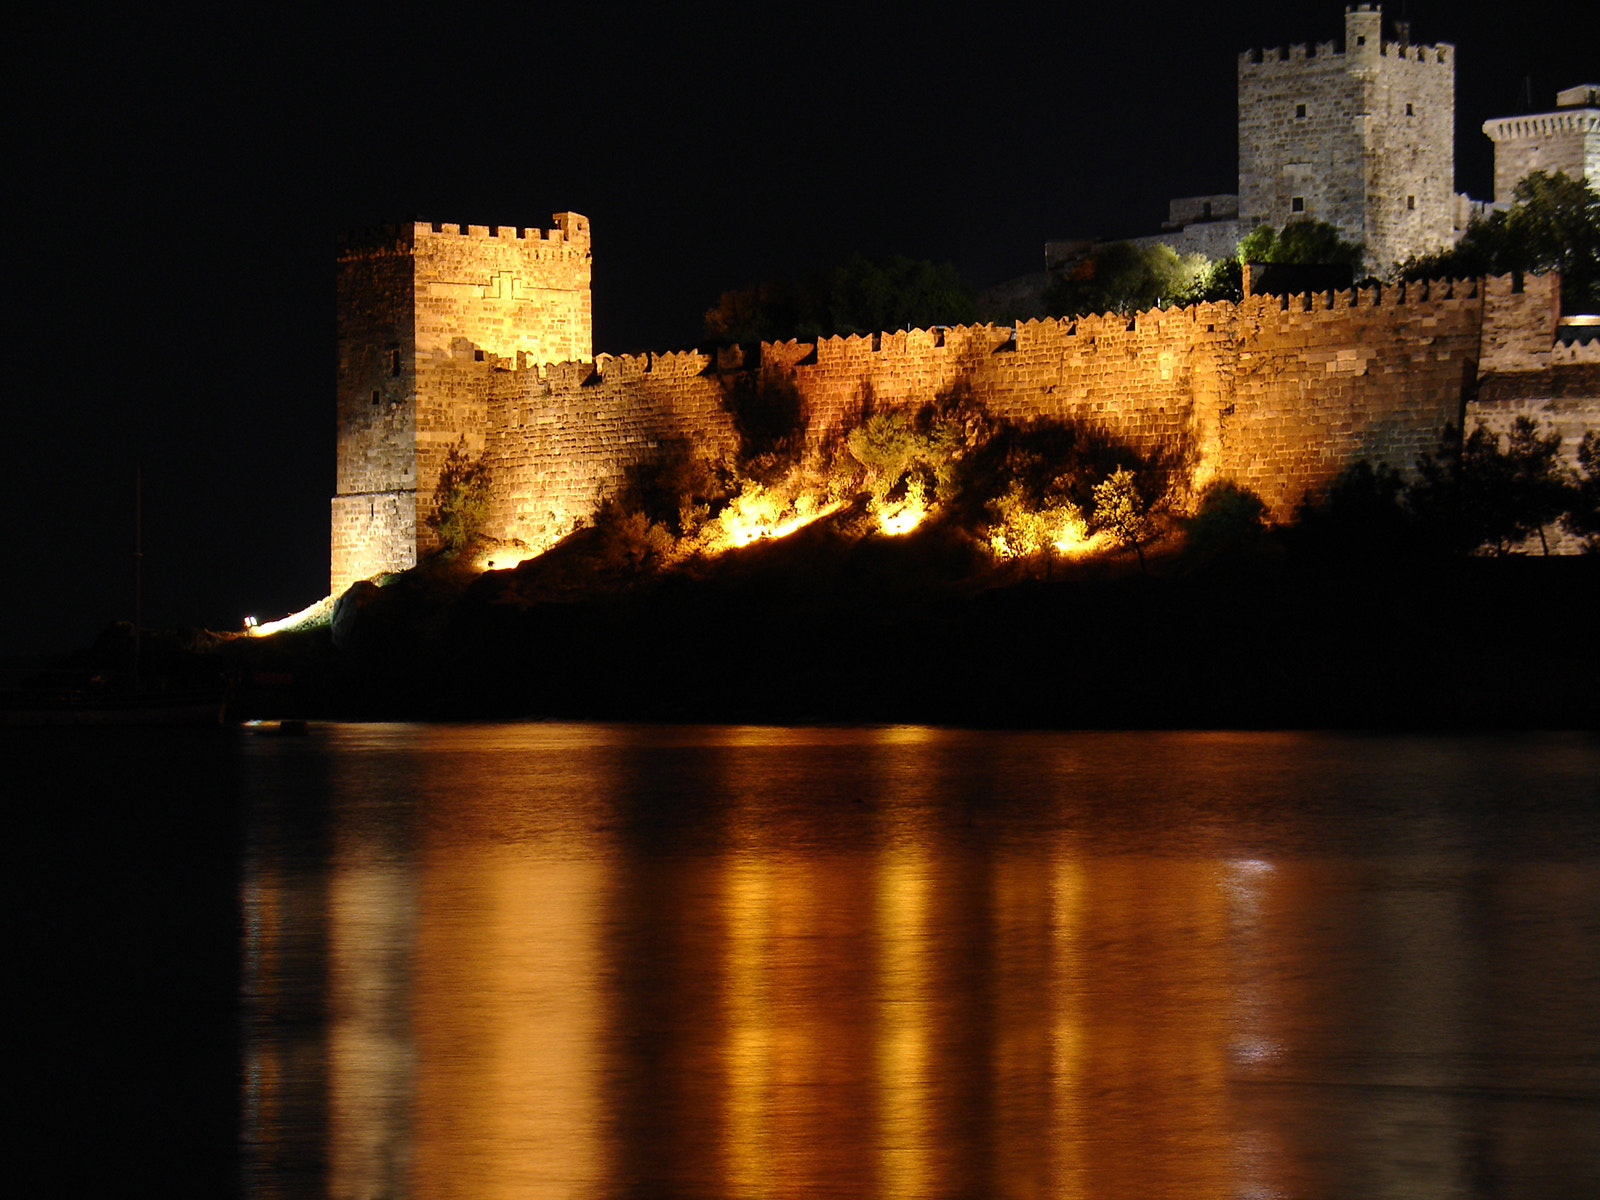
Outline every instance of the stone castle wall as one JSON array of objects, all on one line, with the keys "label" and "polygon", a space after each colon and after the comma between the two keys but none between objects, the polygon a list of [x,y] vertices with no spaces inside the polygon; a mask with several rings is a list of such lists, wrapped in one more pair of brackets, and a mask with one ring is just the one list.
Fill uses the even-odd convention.
[{"label": "stone castle wall", "polygon": [[1495,119],[1483,124],[1483,131],[1495,144],[1493,201],[1504,204],[1513,202],[1516,184],[1536,169],[1551,173],[1562,172],[1573,178],[1586,177],[1592,181],[1600,179],[1600,108],[1590,106],[1546,113]]},{"label": "stone castle wall", "polygon": [[[1555,279],[1531,277],[1520,293],[1509,280],[1445,282],[1282,299],[1267,297],[1138,315],[1030,321],[1013,328],[981,326],[763,345],[748,363],[738,351],[613,358],[520,370],[462,355],[462,367],[487,397],[485,447],[496,483],[491,532],[543,549],[590,518],[600,500],[617,488],[628,466],[680,447],[714,458],[738,447],[728,400],[742,379],[790,386],[799,398],[812,448],[861,420],[864,410],[910,409],[963,389],[1000,419],[1073,421],[1104,431],[1145,452],[1163,452],[1187,459],[1194,488],[1213,478],[1229,478],[1261,494],[1275,520],[1287,520],[1306,493],[1324,489],[1345,466],[1362,458],[1410,473],[1419,455],[1436,450],[1446,425],[1460,426],[1479,374],[1486,329],[1496,336],[1497,362],[1520,369],[1550,358]],[[1573,400],[1579,420],[1595,421],[1596,400]]]},{"label": "stone castle wall", "polygon": [[525,364],[588,358],[592,352],[590,224],[578,214],[559,213],[552,229],[415,223],[346,235],[338,248],[338,425],[336,493],[332,503],[331,585],[335,591],[380,570],[403,569],[434,544],[427,522],[435,482],[449,448],[464,436],[471,454],[482,452],[488,420],[484,377],[476,365],[504,359]]},{"label": "stone castle wall", "polygon": [[[588,520],[635,463],[685,449],[714,460],[739,449],[734,414],[740,396],[787,394],[804,417],[809,449],[816,451],[874,411],[915,409],[944,396],[963,393],[1003,420],[1073,422],[1186,466],[1178,503],[1213,478],[1231,479],[1259,493],[1276,521],[1359,458],[1409,471],[1446,428],[1478,414],[1505,424],[1530,404],[1577,433],[1600,424],[1600,345],[1566,347],[1555,343],[1560,301],[1556,276],[1449,282],[1212,304],[1139,314],[906,331],[719,351],[589,359],[589,253],[587,221],[567,213],[548,234],[418,224],[347,242],[339,257],[338,493],[332,501],[332,588],[412,564],[435,545],[427,521],[445,453],[455,443],[487,458],[494,484],[488,533],[543,550]],[[542,356],[572,348],[586,353],[554,364]],[[1542,371],[1556,383],[1528,385]]]}]

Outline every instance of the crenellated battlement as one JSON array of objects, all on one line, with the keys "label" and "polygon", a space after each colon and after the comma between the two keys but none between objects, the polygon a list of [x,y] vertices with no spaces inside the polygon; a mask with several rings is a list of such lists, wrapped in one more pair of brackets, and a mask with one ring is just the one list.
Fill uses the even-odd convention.
[{"label": "crenellated battlement", "polygon": [[[788,373],[921,361],[977,362],[994,355],[1076,348],[1091,342],[1134,337],[1171,343],[1212,336],[1226,337],[1240,319],[1283,329],[1327,327],[1327,316],[1377,313],[1423,321],[1450,311],[1480,307],[1487,294],[1497,303],[1540,314],[1528,346],[1553,344],[1558,301],[1558,275],[1526,276],[1520,284],[1510,275],[1437,279],[1288,294],[1256,294],[1238,302],[1214,301],[1127,314],[1108,313],[1026,319],[1011,326],[984,324],[831,336],[813,341],[762,342],[752,348],[733,346],[709,352],[698,350],[597,356],[593,359],[542,363],[523,356],[515,365],[550,390],[668,378],[688,379],[751,371]],[[477,361],[487,368],[509,368],[509,361],[486,360],[479,351]],[[1518,328],[1528,323],[1518,315]]]},{"label": "crenellated battlement", "polygon": [[[1253,67],[1273,67],[1282,64],[1304,64],[1309,61],[1344,59],[1348,52],[1346,46],[1334,41],[1311,43],[1298,43],[1283,47],[1254,48],[1239,53],[1238,60],[1242,72]],[[1421,63],[1448,64],[1452,62],[1455,48],[1453,44],[1416,45],[1382,40],[1375,49],[1376,56],[1394,61],[1407,61]]]},{"label": "crenellated battlement", "polygon": [[507,241],[541,241],[553,243],[588,243],[590,239],[589,221],[586,217],[572,213],[556,213],[552,219],[556,222],[555,228],[545,229],[520,226],[496,226],[417,221],[412,225],[416,236],[438,235],[480,239],[495,239]]}]

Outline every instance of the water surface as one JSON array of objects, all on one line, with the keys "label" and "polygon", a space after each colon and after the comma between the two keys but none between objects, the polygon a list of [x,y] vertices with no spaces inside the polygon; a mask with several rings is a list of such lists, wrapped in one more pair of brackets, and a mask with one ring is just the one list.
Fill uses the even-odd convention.
[{"label": "water surface", "polygon": [[1595,737],[963,732],[920,728],[800,729],[523,724],[317,726],[309,739],[241,739],[247,825],[243,876],[244,1166],[249,1194],[450,1197],[1572,1196],[1600,1186],[1600,747]]}]

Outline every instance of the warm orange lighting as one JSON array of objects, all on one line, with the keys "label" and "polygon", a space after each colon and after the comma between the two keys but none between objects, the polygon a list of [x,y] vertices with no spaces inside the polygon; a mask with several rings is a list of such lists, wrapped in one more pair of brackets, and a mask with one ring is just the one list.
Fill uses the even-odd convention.
[{"label": "warm orange lighting", "polygon": [[819,505],[813,496],[802,493],[790,501],[778,487],[769,488],[757,483],[748,483],[706,530],[704,549],[714,553],[743,547],[763,539],[782,538],[838,510],[838,501]]},{"label": "warm orange lighting", "polygon": [[282,632],[325,625],[331,621],[333,609],[337,597],[331,595],[321,599],[301,610],[274,621],[254,623],[254,617],[247,620],[246,630],[249,636],[260,637]]},{"label": "warm orange lighting", "polygon": [[502,544],[480,548],[473,554],[472,567],[479,572],[512,569],[521,563],[537,556],[537,552],[528,547],[520,545],[514,546]]},{"label": "warm orange lighting", "polygon": [[922,523],[928,512],[925,487],[920,479],[913,479],[908,483],[905,498],[897,502],[874,500],[871,509],[878,522],[880,528],[886,535],[897,536],[909,532]]}]

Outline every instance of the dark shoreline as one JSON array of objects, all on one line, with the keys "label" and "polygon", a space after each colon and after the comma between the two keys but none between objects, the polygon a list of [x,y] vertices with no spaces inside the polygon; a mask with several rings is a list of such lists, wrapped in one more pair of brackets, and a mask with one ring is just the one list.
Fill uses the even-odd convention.
[{"label": "dark shoreline", "polygon": [[858,557],[814,571],[775,560],[700,577],[670,572],[579,595],[516,587],[516,571],[470,577],[436,569],[376,590],[336,638],[327,627],[254,639],[170,634],[145,659],[174,674],[229,679],[231,719],[555,719],[795,724],[914,723],[978,728],[1281,729],[1598,729],[1600,719],[1600,555],[1578,557],[1375,562],[1297,561],[1281,556],[1140,574],[1130,561],[1055,578],[951,582],[903,561],[864,563]]}]

